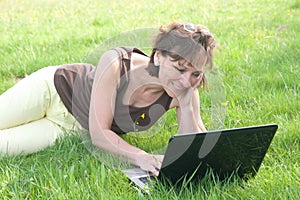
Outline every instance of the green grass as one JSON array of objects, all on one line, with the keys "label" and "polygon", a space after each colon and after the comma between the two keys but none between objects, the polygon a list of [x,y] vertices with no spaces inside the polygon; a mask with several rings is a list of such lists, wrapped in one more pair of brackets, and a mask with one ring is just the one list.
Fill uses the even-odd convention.
[{"label": "green grass", "polygon": [[[38,1],[0,0],[0,94],[12,86],[17,79],[45,66],[85,61],[87,55],[100,44],[125,31],[141,28],[154,28],[173,21],[187,21],[207,25],[217,38],[218,43],[215,55],[215,65],[223,74],[222,81],[226,94],[226,117],[223,128],[229,128],[270,123],[277,123],[279,128],[261,167],[256,177],[244,183],[236,179],[229,183],[222,184],[218,181],[204,180],[198,185],[189,185],[175,190],[158,186],[149,196],[140,192],[115,168],[106,166],[90,153],[77,135],[68,135],[62,140],[57,141],[54,146],[33,155],[0,159],[0,199],[298,199],[300,184],[300,99],[299,95],[300,27],[299,0],[256,0],[158,1],[115,0],[117,1],[66,1],[62,0]],[[203,119],[207,127],[213,127],[210,120],[211,98],[209,92],[201,92]],[[168,115],[162,138],[166,139],[177,128],[172,110]],[[149,150],[153,148],[146,139],[141,146]],[[160,142],[161,138],[153,137],[152,142]],[[143,139],[129,139],[133,143]]]}]

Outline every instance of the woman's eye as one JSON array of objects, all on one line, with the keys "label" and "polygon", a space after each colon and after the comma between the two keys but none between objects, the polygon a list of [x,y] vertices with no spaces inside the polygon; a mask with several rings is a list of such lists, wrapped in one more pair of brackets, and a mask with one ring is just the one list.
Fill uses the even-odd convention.
[{"label": "woman's eye", "polygon": [[204,73],[202,72],[196,72],[192,73],[192,76],[196,77],[194,78],[198,78],[202,76],[203,76]]},{"label": "woman's eye", "polygon": [[182,68],[174,67],[181,73],[182,73],[186,71],[185,69],[180,69]]},{"label": "woman's eye", "polygon": [[192,75],[197,78],[200,76],[200,73],[193,73]]}]

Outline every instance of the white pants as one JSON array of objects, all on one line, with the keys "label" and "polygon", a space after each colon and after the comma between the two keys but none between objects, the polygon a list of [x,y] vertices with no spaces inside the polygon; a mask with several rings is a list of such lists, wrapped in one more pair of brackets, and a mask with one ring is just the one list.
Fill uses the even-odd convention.
[{"label": "white pants", "polygon": [[30,154],[43,149],[53,144],[58,137],[62,136],[65,132],[80,128],[79,124],[71,114],[67,111],[55,89],[53,78],[54,78],[54,74],[58,66],[51,66],[39,70],[19,82],[0,96],[0,156],[7,155]]}]

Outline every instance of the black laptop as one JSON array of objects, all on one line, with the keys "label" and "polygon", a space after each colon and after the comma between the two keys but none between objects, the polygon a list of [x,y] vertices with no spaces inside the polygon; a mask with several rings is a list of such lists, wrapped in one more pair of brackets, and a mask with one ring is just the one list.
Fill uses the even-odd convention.
[{"label": "black laptop", "polygon": [[[210,171],[221,180],[228,178],[233,174],[235,174],[241,178],[246,179],[255,176],[259,169],[278,127],[275,123],[269,125],[265,125],[249,127],[229,129],[225,130],[209,131],[204,133],[182,134],[171,137],[168,145],[159,175],[157,178],[158,180],[162,178],[166,179],[172,184],[176,184],[181,181],[189,179],[200,179],[207,175]],[[143,188],[149,187],[148,182],[150,179],[147,173],[138,168],[132,169],[122,170],[130,179],[138,185]]]}]

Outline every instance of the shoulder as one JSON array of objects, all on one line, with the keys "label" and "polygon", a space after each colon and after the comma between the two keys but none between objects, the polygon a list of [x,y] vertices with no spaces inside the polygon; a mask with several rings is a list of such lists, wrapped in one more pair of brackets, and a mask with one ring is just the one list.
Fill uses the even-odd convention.
[{"label": "shoulder", "polygon": [[116,49],[112,49],[107,51],[106,51],[101,57],[96,67],[96,72],[95,72],[93,88],[95,89],[101,87],[106,87],[101,89],[101,91],[108,89],[116,89],[119,87],[121,80],[121,75],[124,71],[123,66],[123,58],[119,51],[114,50]]},{"label": "shoulder", "polygon": [[121,61],[121,57],[118,52],[112,49],[113,50],[109,50],[104,53],[99,60],[99,61],[96,67],[96,74],[103,73],[106,71],[108,71],[116,73],[121,70],[119,68]]},{"label": "shoulder", "polygon": [[97,65],[98,68],[100,66],[98,65],[104,62],[106,63],[109,62],[111,64],[116,64],[114,63],[119,62],[119,58],[120,60],[122,56],[121,56],[119,52],[114,49],[113,49],[106,51],[101,57]]}]

